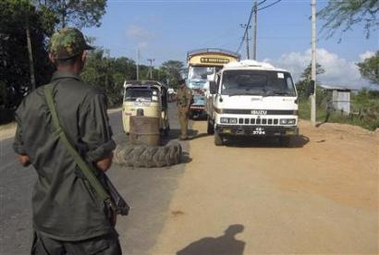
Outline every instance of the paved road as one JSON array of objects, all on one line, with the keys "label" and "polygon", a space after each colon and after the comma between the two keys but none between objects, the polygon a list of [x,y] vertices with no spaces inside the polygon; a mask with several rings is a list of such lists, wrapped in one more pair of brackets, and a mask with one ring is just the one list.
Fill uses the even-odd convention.
[{"label": "paved road", "polygon": [[[191,152],[184,158],[186,162],[167,168],[128,168],[114,164],[109,172],[111,179],[133,207],[130,216],[119,219],[117,227],[125,254],[142,255],[169,255],[220,254],[220,249],[234,255],[269,254],[378,254],[379,247],[378,238],[378,178],[379,166],[377,158],[379,133],[370,132],[354,126],[327,123],[315,129],[308,121],[300,121],[301,136],[295,140],[291,149],[278,147],[277,140],[243,140],[223,146],[213,146],[213,137],[206,134],[206,121],[191,122],[192,140],[182,143],[185,152]],[[10,148],[12,140],[1,141],[0,190],[1,202],[0,225],[0,254],[28,254],[31,234],[30,219],[30,193],[35,176],[32,168],[22,168],[17,164]],[[120,111],[115,111],[110,116],[116,142],[120,144],[126,143],[126,137],[122,132]],[[170,111],[172,132],[169,139],[176,139],[179,133],[173,106]]]},{"label": "paved road", "polygon": [[[182,176],[185,163],[170,167],[158,168],[132,168],[114,164],[108,172],[115,185],[133,207],[129,217],[119,217],[117,227],[123,248],[124,254],[148,254],[148,250],[153,247],[165,221],[167,209],[172,193],[177,187],[178,180]],[[36,175],[32,167],[23,168],[17,163],[12,147],[13,138],[1,140],[0,193],[1,210],[0,215],[0,255],[21,255],[29,253],[32,232],[31,227],[31,194],[33,185],[36,179]],[[127,138],[122,130],[121,111],[117,110],[110,113],[110,121],[114,134],[114,138],[117,144],[127,144]],[[179,130],[175,112],[175,106],[170,104],[169,112],[171,129],[170,135],[163,143],[171,139],[177,139]],[[188,152],[188,143],[184,141],[183,146],[184,152]]]}]

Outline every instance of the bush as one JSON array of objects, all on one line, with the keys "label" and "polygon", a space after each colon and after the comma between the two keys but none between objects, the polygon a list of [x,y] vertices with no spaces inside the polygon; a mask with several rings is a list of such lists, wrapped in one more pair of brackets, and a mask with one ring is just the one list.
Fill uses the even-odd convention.
[{"label": "bush", "polygon": [[[357,95],[351,95],[351,110],[349,115],[344,115],[340,110],[332,109],[328,109],[328,101],[327,97],[322,98],[320,95],[317,101],[316,112],[316,122],[343,123],[363,127],[363,128],[374,131],[375,129],[379,128],[379,93],[368,92],[363,90]],[[299,118],[310,120],[311,104],[310,99],[306,100],[300,100],[299,107]]]}]

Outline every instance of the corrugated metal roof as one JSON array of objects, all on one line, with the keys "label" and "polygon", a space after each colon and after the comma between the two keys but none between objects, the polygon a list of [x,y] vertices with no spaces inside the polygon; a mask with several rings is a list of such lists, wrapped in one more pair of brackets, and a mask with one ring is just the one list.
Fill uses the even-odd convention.
[{"label": "corrugated metal roof", "polygon": [[321,85],[319,86],[327,90],[331,90],[346,91],[351,91],[351,89],[345,87],[332,85]]}]

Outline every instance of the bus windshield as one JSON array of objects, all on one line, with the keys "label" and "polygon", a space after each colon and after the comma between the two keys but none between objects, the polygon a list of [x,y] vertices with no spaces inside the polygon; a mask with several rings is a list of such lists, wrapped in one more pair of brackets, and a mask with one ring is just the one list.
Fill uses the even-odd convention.
[{"label": "bus windshield", "polygon": [[288,72],[273,71],[251,70],[229,70],[224,72],[222,77],[221,84],[221,93],[225,95],[246,95],[279,96],[296,96],[296,91],[291,76]]}]

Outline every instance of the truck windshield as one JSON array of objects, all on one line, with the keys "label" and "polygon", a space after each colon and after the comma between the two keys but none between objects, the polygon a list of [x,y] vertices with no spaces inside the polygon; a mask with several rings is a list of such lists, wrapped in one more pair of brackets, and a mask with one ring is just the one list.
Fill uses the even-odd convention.
[{"label": "truck windshield", "polygon": [[190,66],[188,73],[188,78],[190,79],[194,79],[207,80],[207,76],[215,73],[222,67],[215,67],[197,66]]},{"label": "truck windshield", "polygon": [[158,101],[158,97],[159,93],[158,89],[154,88],[139,88],[131,87],[125,89],[124,97],[124,101],[147,101],[151,102]]},{"label": "truck windshield", "polygon": [[273,71],[251,70],[225,70],[223,74],[221,82],[221,93],[225,95],[251,95],[274,96],[296,96],[296,91],[291,76],[288,72]]}]

